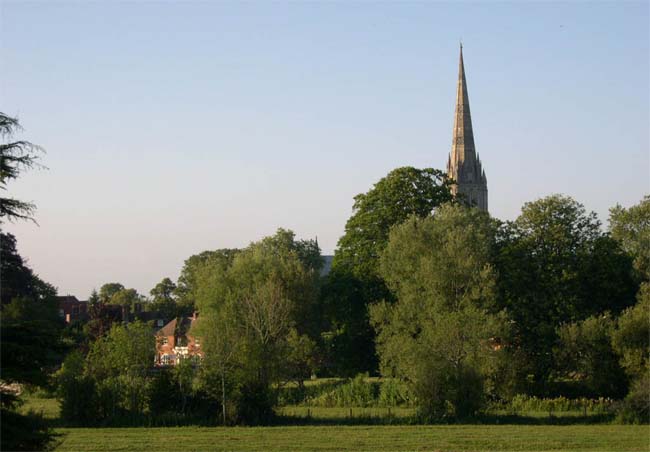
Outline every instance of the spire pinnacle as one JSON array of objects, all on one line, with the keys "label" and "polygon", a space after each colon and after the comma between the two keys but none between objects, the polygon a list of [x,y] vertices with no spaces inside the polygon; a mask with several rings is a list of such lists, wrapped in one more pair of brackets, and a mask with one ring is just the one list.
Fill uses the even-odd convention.
[{"label": "spire pinnacle", "polygon": [[459,42],[459,66],[453,135],[452,148],[448,162],[448,176],[456,182],[452,190],[453,194],[462,193],[470,204],[475,205],[483,210],[487,210],[487,189],[486,178],[479,158],[476,152],[472,124],[464,65],[462,40]]}]

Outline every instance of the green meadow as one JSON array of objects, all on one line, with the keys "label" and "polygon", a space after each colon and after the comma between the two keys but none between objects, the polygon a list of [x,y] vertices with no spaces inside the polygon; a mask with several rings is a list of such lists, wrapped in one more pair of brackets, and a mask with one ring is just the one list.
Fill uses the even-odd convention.
[{"label": "green meadow", "polygon": [[334,426],[224,427],[125,428],[61,429],[57,431],[62,434],[57,451],[170,451],[278,451],[297,450],[320,451],[362,451],[366,450],[389,451],[555,451],[648,451],[650,447],[649,430],[647,426],[598,425],[588,426],[461,425],[437,426]]},{"label": "green meadow", "polygon": [[[287,422],[295,421],[307,425],[262,427],[211,427],[55,428],[59,436],[56,451],[84,452],[120,451],[193,452],[204,451],[279,451],[296,450],[319,451],[362,451],[366,450],[389,451],[573,451],[611,452],[618,451],[650,451],[650,426],[615,425],[611,424],[571,425],[362,425],[367,421],[388,422],[388,409],[376,407],[352,408],[352,419],[349,408],[286,406],[278,409],[278,414]],[[57,400],[28,397],[22,410],[40,412],[55,425],[58,425],[59,406]],[[397,423],[405,422],[413,412],[406,408],[390,410],[391,420]],[[317,425],[335,421],[342,423],[356,421],[361,425]]]}]

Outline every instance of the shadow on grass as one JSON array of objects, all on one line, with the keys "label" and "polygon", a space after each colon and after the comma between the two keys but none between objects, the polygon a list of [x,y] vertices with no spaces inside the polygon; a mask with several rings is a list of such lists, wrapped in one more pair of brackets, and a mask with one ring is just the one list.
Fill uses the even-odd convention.
[{"label": "shadow on grass", "polygon": [[416,416],[404,417],[374,416],[359,416],[334,418],[278,415],[271,425],[286,426],[307,426],[311,425],[318,426],[333,426],[384,425],[455,425],[462,424],[485,425],[586,425],[610,423],[615,419],[615,414],[595,414],[584,416],[552,416],[545,417],[514,415],[484,415],[463,419],[452,419],[435,422],[429,422]]}]

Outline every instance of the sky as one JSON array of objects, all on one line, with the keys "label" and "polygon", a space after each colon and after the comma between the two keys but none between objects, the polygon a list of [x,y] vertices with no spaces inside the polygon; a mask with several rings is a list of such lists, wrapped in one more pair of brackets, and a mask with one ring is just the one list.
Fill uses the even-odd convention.
[{"label": "sky", "polygon": [[444,168],[451,145],[460,39],[462,43],[476,145],[488,178],[490,214],[507,221],[517,217],[523,204],[553,193],[567,194],[597,213],[606,227],[609,207],[634,205],[650,192],[650,81],[649,11],[648,2],[518,2],[196,2],[30,2],[0,1],[0,111],[18,117],[25,131],[15,137],[35,142],[47,150],[41,161],[48,169],[30,171],[8,186],[9,195],[37,204],[36,224],[20,222],[2,226],[17,237],[19,251],[36,273],[65,293],[85,300],[92,289],[116,280],[145,294],[164,277],[176,279],[186,257],[208,249],[243,247],[283,227],[293,230],[299,238],[317,238],[325,254],[332,254],[351,212],[354,195],[365,191],[396,166]]}]

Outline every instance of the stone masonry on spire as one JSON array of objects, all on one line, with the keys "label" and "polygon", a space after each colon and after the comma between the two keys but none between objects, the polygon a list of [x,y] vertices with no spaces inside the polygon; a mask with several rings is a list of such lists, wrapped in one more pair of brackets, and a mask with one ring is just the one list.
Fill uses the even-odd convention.
[{"label": "stone masonry on spire", "polygon": [[452,147],[447,166],[447,175],[455,181],[452,191],[454,195],[461,195],[470,204],[484,211],[488,211],[487,179],[480,160],[476,152],[475,148],[463,58],[462,45],[460,51],[459,72],[455,112]]}]

